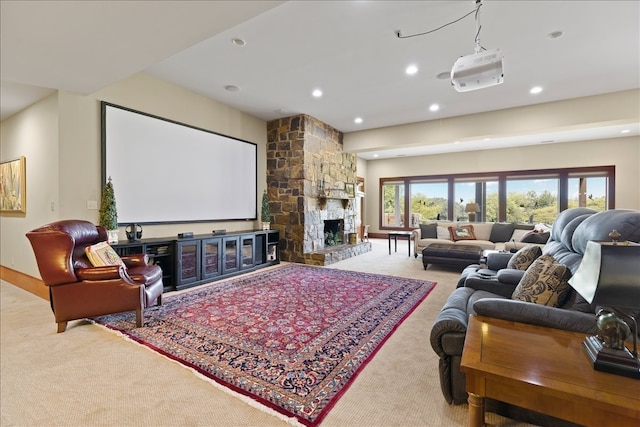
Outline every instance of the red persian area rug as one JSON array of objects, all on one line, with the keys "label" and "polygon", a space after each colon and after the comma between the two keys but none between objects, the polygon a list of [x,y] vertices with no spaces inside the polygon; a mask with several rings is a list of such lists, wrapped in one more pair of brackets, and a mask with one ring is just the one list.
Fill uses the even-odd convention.
[{"label": "red persian area rug", "polygon": [[405,318],[425,299],[436,283],[427,281],[295,264],[286,264],[264,271],[197,288],[191,291],[166,297],[162,306],[145,309],[145,326],[135,329],[135,312],[97,317],[95,321],[195,370],[201,374],[288,417],[293,417],[306,426],[317,426],[361,370]]}]

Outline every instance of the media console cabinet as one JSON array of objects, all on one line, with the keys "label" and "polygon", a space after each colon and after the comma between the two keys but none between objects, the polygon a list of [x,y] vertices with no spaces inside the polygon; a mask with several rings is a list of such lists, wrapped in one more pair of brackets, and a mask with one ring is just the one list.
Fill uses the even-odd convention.
[{"label": "media console cabinet", "polygon": [[149,256],[150,262],[162,268],[164,291],[180,290],[234,275],[251,271],[279,263],[279,232],[275,230],[250,230],[220,234],[196,235],[186,238],[151,238],[132,241],[121,241],[111,245],[119,255],[145,253]]}]

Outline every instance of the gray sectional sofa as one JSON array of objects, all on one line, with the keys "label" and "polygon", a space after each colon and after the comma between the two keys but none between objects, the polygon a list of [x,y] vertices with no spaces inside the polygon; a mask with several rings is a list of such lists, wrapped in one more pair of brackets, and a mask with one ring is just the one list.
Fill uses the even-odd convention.
[{"label": "gray sectional sofa", "polygon": [[[487,265],[470,265],[462,273],[457,287],[449,297],[433,324],[430,335],[430,344],[439,357],[439,369],[441,388],[445,400],[452,404],[466,403],[467,399],[465,375],[459,370],[469,316],[474,314],[590,334],[596,334],[595,312],[597,308],[589,304],[570,287],[560,306],[556,307],[514,300],[512,295],[525,271],[505,269],[511,255],[498,253],[488,256]],[[571,275],[575,273],[580,264],[588,241],[610,241],[608,235],[614,228],[622,235],[622,239],[640,243],[640,212],[631,210],[611,210],[597,213],[588,208],[575,208],[563,211],[554,222],[549,241],[542,247],[541,254],[553,257],[557,262],[566,266]],[[567,424],[504,403],[488,400],[487,409],[514,418],[541,425]]]}]

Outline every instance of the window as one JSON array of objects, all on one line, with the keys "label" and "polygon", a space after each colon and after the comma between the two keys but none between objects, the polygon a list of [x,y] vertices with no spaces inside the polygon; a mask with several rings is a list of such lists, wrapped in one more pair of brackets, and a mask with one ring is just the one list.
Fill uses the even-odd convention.
[{"label": "window", "polygon": [[507,205],[506,203],[507,214],[506,219],[510,222],[520,222],[552,224],[559,211],[558,196],[558,177],[549,177],[539,176],[534,178],[508,178],[507,183]]},{"label": "window", "polygon": [[607,180],[606,176],[586,176],[572,177],[570,176],[568,180],[568,207],[587,207],[598,211],[602,211],[606,210],[607,202]]},{"label": "window", "polygon": [[405,223],[405,219],[404,215],[405,211],[404,207],[405,205],[405,185],[403,181],[399,182],[386,182],[382,187],[382,227],[404,227]]},{"label": "window", "polygon": [[511,221],[552,224],[560,211],[576,206],[588,207],[599,211],[615,208],[615,166],[602,166],[600,167],[572,168],[531,171],[521,171],[394,178],[381,178],[381,228],[402,228],[407,230],[418,227],[421,222],[441,219],[468,221],[469,215],[465,208],[468,203],[476,203],[479,209],[476,213],[476,221],[485,222]]},{"label": "window", "polygon": [[448,217],[448,181],[428,182],[411,181],[409,186],[410,190],[410,224],[412,228],[417,228],[422,221],[430,220],[445,219]]}]

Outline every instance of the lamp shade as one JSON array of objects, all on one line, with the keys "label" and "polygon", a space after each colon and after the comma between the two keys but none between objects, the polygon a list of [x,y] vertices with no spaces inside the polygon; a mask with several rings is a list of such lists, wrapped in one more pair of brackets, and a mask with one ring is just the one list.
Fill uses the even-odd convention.
[{"label": "lamp shade", "polygon": [[640,309],[640,245],[629,242],[618,243],[589,241],[580,265],[574,276],[568,281],[571,285],[587,302],[602,306],[621,308]]},{"label": "lamp shade", "polygon": [[465,212],[469,213],[474,212],[474,213],[479,211],[479,205],[476,203],[468,203],[465,207]]}]

